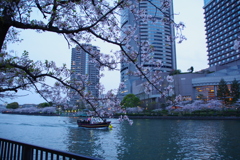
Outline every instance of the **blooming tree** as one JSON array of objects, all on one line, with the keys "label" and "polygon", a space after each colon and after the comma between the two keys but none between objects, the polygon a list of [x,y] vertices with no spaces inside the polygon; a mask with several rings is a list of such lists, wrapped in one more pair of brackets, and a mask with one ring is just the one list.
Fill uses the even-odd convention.
[{"label": "blooming tree", "polygon": [[129,113],[139,113],[143,112],[144,109],[138,106],[137,107],[127,108],[126,107],[126,112]]},{"label": "blooming tree", "polygon": [[56,107],[50,107],[40,108],[34,107],[30,107],[28,108],[24,108],[10,109],[6,109],[3,111],[8,111],[14,113],[23,113],[29,114],[36,113],[34,114],[38,113],[36,114],[41,113],[56,113]]},{"label": "blooming tree", "polygon": [[190,113],[194,111],[205,110],[211,110],[220,111],[224,109],[224,106],[221,100],[210,100],[206,102],[202,100],[196,100],[191,103],[188,102],[186,103],[185,104],[183,100],[182,102],[178,104],[179,108],[175,109],[171,106],[173,105],[167,107],[166,109],[169,111],[180,112],[190,112]]},{"label": "blooming tree", "polygon": [[[159,21],[165,23],[170,23],[175,26],[177,32],[175,37],[166,37],[167,40],[174,40],[178,37],[180,43],[186,38],[181,34],[181,30],[185,27],[183,23],[176,24],[164,11],[170,7],[171,0],[161,0],[161,6],[155,6],[152,2],[147,0],[157,10],[163,12],[163,19],[156,19],[152,16],[147,15],[144,9],[136,9],[140,0],[116,0],[112,1],[102,0],[88,0],[84,1],[78,0],[0,0],[0,44],[1,48],[0,57],[0,98],[10,97],[14,98],[19,89],[28,91],[33,89],[46,100],[59,104],[68,105],[69,96],[63,96],[62,93],[68,93],[73,90],[79,95],[96,111],[100,101],[105,102],[111,99],[112,107],[119,107],[120,102],[116,97],[113,90],[109,91],[104,98],[95,97],[89,92],[85,92],[88,82],[88,77],[85,75],[78,75],[78,79],[70,81],[70,77],[74,74],[69,70],[65,64],[62,66],[56,66],[55,62],[46,60],[45,62],[29,60],[29,53],[26,51],[19,57],[14,56],[6,50],[8,43],[17,42],[21,41],[18,36],[19,30],[27,29],[34,30],[38,32],[53,32],[61,35],[65,38],[69,45],[76,45],[89,54],[92,58],[91,62],[101,71],[105,69],[116,70],[119,63],[125,62],[134,64],[138,71],[132,74],[143,77],[146,81],[145,86],[145,91],[148,92],[153,88],[164,95],[159,86],[159,82],[161,82],[162,78],[157,70],[149,77],[149,70],[136,63],[136,58],[142,55],[142,61],[149,63],[154,63],[155,67],[159,69],[162,65],[161,61],[152,59],[149,55],[155,49],[146,41],[141,41],[135,36],[136,26],[128,26],[120,27],[119,22],[120,10],[127,9],[132,12],[135,18],[136,24],[140,21]],[[93,40],[100,40],[118,46],[120,49],[112,54],[102,54],[83,44],[90,44]],[[129,42],[134,39],[141,49],[141,54],[132,48]],[[54,85],[46,84],[47,77],[55,80]],[[99,83],[96,87],[102,92],[105,88]],[[168,81],[172,81],[171,77],[168,77]],[[33,14],[37,12],[42,14],[40,15]],[[121,83],[119,87],[124,87]],[[99,117],[100,112],[96,112]]]}]

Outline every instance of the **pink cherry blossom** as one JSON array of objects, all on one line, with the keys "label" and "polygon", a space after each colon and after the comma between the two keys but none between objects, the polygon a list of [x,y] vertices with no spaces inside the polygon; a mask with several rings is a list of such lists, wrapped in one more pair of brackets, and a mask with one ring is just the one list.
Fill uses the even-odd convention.
[{"label": "pink cherry blossom", "polygon": [[[17,1],[1,0],[0,5],[1,19],[0,24],[2,28],[0,42],[1,49],[0,56],[0,79],[1,83],[0,88],[0,98],[8,97],[13,98],[19,90],[34,91],[46,100],[62,105],[66,108],[73,107],[68,103],[71,96],[77,95],[85,104],[89,105],[97,116],[111,116],[115,113],[119,112],[123,113],[127,111],[121,108],[117,94],[120,89],[126,87],[121,83],[119,89],[107,91],[105,96],[100,97],[96,97],[90,92],[86,92],[86,88],[92,85],[89,80],[88,75],[76,74],[66,67],[66,63],[61,66],[57,66],[55,62],[46,60],[45,62],[37,61],[33,61],[29,58],[29,54],[34,54],[26,51],[19,57],[7,52],[6,48],[9,43],[22,42],[18,35],[18,30],[29,29],[35,30],[38,32],[52,32],[62,35],[66,40],[69,46],[74,46],[85,51],[91,58],[90,63],[94,65],[99,71],[110,70],[119,70],[118,65],[121,63],[130,63],[136,67],[136,71],[129,71],[130,75],[142,77],[143,81],[144,91],[149,94],[154,91],[158,92],[161,96],[166,96],[174,88],[171,86],[163,87],[165,83],[171,84],[173,80],[172,76],[167,76],[166,80],[161,74],[162,61],[153,58],[154,47],[147,41],[141,41],[136,35],[137,28],[139,22],[149,22],[154,23],[157,21],[152,15],[148,15],[144,9],[138,9],[138,6],[141,1],[135,0],[118,0],[110,1],[106,0],[96,1],[70,1],[60,0],[56,1],[50,0],[21,0]],[[119,47],[120,50],[112,52],[111,54],[106,53],[102,53],[98,50],[94,50],[90,45],[87,46],[83,44],[89,44],[96,39]],[[178,38],[181,42],[186,39],[181,33],[185,26],[182,22],[177,25],[169,16],[165,15],[160,21],[164,23],[170,23],[175,26],[177,32],[175,37],[166,37],[166,41],[172,41]],[[120,26],[119,19],[120,11],[128,10],[133,17],[136,23],[132,25],[126,25]],[[172,0],[162,0],[160,6],[156,6],[150,1],[147,2],[157,11],[163,12],[171,6]],[[103,84],[96,84],[96,86],[101,94],[105,91]],[[54,81],[49,85],[46,80],[50,78]],[[125,118],[131,125],[132,121],[125,117]],[[141,64],[137,63],[137,59],[141,59]],[[136,44],[137,48],[133,47],[132,42]],[[39,15],[33,14],[38,11]],[[102,73],[99,78],[104,76]]]}]

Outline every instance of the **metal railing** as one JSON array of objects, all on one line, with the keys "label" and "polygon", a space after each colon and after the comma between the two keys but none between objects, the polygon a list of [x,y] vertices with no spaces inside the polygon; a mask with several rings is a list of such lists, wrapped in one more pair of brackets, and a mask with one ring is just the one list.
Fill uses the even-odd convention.
[{"label": "metal railing", "polygon": [[98,160],[100,159],[85,156],[77,154],[67,152],[51,149],[46,148],[38,146],[20,142],[15,141],[6,139],[0,138],[0,160]]}]

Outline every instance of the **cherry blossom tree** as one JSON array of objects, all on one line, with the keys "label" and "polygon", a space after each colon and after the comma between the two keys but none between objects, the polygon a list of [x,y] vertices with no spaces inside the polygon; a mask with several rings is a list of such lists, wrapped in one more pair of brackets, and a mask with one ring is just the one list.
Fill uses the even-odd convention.
[{"label": "cherry blossom tree", "polygon": [[34,107],[30,107],[28,108],[22,108],[12,109],[8,109],[2,110],[6,112],[6,111],[14,113],[27,114],[39,114],[44,113],[42,114],[48,113],[49,115],[49,113],[53,114],[51,113],[56,113],[57,111],[56,112],[56,107],[50,107],[40,108]]},{"label": "cherry blossom tree", "polygon": [[[28,91],[33,90],[42,96],[46,101],[67,106],[69,101],[69,94],[63,97],[63,93],[70,93],[71,89],[82,98],[95,112],[99,116],[108,112],[104,109],[97,112],[100,100],[102,104],[110,100],[113,108],[121,109],[120,103],[116,96],[117,90],[110,90],[104,98],[95,97],[89,92],[85,92],[88,82],[88,76],[79,74],[80,78],[70,81],[70,77],[74,74],[67,67],[65,63],[63,66],[56,66],[55,62],[46,60],[45,62],[29,60],[29,54],[26,50],[19,58],[6,51],[8,43],[21,42],[18,31],[27,29],[39,32],[51,32],[62,35],[67,41],[69,46],[76,45],[88,53],[92,58],[91,62],[101,71],[105,69],[112,70],[117,70],[118,64],[124,62],[130,63],[134,64],[138,71],[132,74],[140,76],[146,80],[144,84],[146,94],[154,88],[164,97],[164,93],[159,86],[162,78],[158,70],[149,76],[149,70],[136,63],[136,58],[142,56],[142,61],[154,63],[156,68],[160,68],[162,65],[161,61],[152,59],[149,55],[154,49],[147,41],[142,42],[135,36],[136,26],[127,26],[121,27],[119,24],[120,11],[124,9],[131,11],[135,18],[136,24],[140,21],[156,21],[153,16],[147,15],[143,9],[136,9],[140,0],[116,0],[112,1],[102,0],[88,0],[84,1],[78,0],[0,0],[0,44],[1,48],[0,57],[0,98],[8,97],[13,98],[19,90],[24,90]],[[163,18],[158,20],[164,23],[170,23],[175,26],[177,32],[175,37],[165,37],[169,40],[175,40],[177,37],[180,43],[186,38],[180,33],[184,27],[183,23],[176,24],[164,11],[170,7],[171,0],[161,0],[161,6],[155,6],[150,0],[146,0],[157,10],[163,12]],[[110,54],[103,54],[95,51],[90,47],[86,47],[82,44],[88,44],[95,40],[98,40],[118,46],[119,50]],[[129,43],[134,38],[141,49],[141,55],[137,51],[133,49]],[[54,86],[46,83],[47,78],[55,80]],[[100,83],[96,86],[101,92],[105,89]],[[167,81],[174,81],[169,75]],[[39,12],[40,16],[34,13]],[[119,88],[123,87],[122,83]]]},{"label": "cherry blossom tree", "polygon": [[126,112],[129,113],[139,113],[143,112],[144,109],[138,106],[136,107],[126,108]]},{"label": "cherry blossom tree", "polygon": [[174,111],[175,112],[188,112],[190,113],[194,111],[209,110],[211,110],[220,111],[224,109],[224,106],[221,100],[210,100],[206,102],[202,100],[196,100],[191,103],[187,102],[189,103],[184,103],[184,101],[183,101],[177,105],[180,107],[176,109],[172,108],[172,105],[167,107],[166,109],[170,112]]}]

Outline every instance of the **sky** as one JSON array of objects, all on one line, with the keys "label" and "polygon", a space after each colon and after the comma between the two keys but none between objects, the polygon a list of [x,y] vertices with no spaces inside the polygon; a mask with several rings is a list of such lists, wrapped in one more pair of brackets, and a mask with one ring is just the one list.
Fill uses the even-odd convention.
[{"label": "sky", "polygon": [[[179,69],[183,72],[187,72],[187,70],[193,65],[194,71],[198,71],[204,69],[208,67],[207,55],[206,40],[204,24],[204,20],[203,7],[204,3],[203,0],[173,0],[174,10],[175,16],[175,22],[183,22],[187,27],[183,30],[183,34],[188,39],[180,44],[176,43],[177,69]],[[20,56],[24,50],[28,51],[31,59],[36,60],[51,60],[56,62],[58,66],[60,66],[65,63],[69,69],[71,66],[71,48],[76,46],[68,46],[68,44],[64,37],[53,33],[45,33],[47,32],[40,33],[30,30],[25,30],[20,32],[20,36],[18,36],[24,40],[20,43],[16,43],[8,45],[8,51],[13,50],[15,55]],[[23,95],[27,95],[28,96],[23,96],[16,99],[5,99],[4,101],[9,103],[13,102],[17,102],[20,104],[30,104],[32,103],[37,104],[45,101],[38,95],[34,93],[24,92],[19,92]],[[120,73],[116,71],[112,72],[105,72],[105,77],[100,80],[105,86],[106,90],[114,89],[118,87],[120,80]],[[108,53],[115,47],[105,43],[94,42],[93,45],[99,46],[102,53]]]}]

